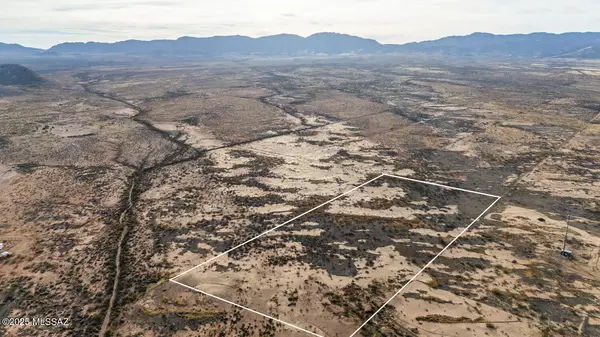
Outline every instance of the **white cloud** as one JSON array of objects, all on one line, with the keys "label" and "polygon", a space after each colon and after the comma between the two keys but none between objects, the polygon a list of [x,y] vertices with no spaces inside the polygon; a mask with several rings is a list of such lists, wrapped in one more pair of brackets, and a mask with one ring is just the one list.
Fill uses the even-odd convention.
[{"label": "white cloud", "polygon": [[562,32],[569,31],[600,31],[600,0],[571,0],[567,3],[561,0],[416,0],[411,1],[389,0],[307,0],[298,1],[264,0],[245,1],[239,0],[178,0],[174,1],[114,0],[93,1],[51,0],[3,0],[0,22],[0,41],[43,47],[66,41],[113,41],[131,39],[177,38],[184,35],[193,36],[204,36],[238,34],[253,36],[282,33],[294,33],[305,36],[320,31],[335,31],[373,38],[385,43],[398,43],[437,38],[449,35],[460,35],[480,31],[499,33],[524,33],[536,31]]}]

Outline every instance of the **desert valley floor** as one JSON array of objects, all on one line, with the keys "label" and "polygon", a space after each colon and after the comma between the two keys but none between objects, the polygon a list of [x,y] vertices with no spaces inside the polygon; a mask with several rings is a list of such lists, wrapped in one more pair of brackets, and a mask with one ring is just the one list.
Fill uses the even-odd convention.
[{"label": "desert valley floor", "polygon": [[[461,336],[600,336],[600,63],[553,60],[536,63],[470,62],[380,58],[350,59],[251,60],[160,66],[101,66],[40,72],[51,83],[37,88],[2,87],[0,95],[0,240],[14,255],[0,261],[0,315],[70,317],[70,326],[46,327],[20,326],[0,327],[0,336],[309,336]],[[265,232],[270,232],[175,279],[170,279]],[[273,320],[190,289],[189,287],[217,296],[277,319]],[[571,260],[560,255],[569,214],[567,248],[575,254]],[[425,269],[370,320],[373,314],[426,265]],[[402,179],[395,176],[459,188],[480,194]],[[489,210],[456,240],[452,241],[489,206]],[[449,244],[448,250],[427,264]]]}]

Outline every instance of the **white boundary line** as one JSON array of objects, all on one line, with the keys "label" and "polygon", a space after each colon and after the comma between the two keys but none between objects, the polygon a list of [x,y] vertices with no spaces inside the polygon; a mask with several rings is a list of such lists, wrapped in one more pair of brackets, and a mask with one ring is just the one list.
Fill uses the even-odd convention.
[{"label": "white boundary line", "polygon": [[418,272],[407,282],[402,286],[403,287],[399,290],[362,324],[359,328],[352,333],[349,337],[352,337],[369,322],[387,305],[398,295],[428,267],[441,255],[461,236],[467,231],[469,230],[472,225],[476,222],[490,209],[502,198],[497,196],[497,199],[489,206],[474,220],[464,229],[445,247],[430,261]]},{"label": "white boundary line", "polygon": [[251,312],[276,321],[289,326],[318,337],[326,337],[307,330],[286,322],[270,316],[259,312],[249,308],[230,301],[211,294],[205,292],[198,289],[179,282],[172,279],[169,281],[189,289],[203,294],[216,299],[223,301],[227,303],[243,309],[247,310]]},{"label": "white boundary line", "polygon": [[462,191],[465,192],[477,194],[490,197],[499,198],[500,196],[484,193],[476,191],[459,188],[440,184],[436,183],[423,181],[405,177],[395,175],[387,174],[383,173],[382,176],[386,176],[404,180],[422,183],[432,185],[449,189]]},{"label": "white boundary line", "polygon": [[352,337],[369,322],[387,305],[426,269],[440,256],[461,236],[490,209],[502,198],[499,196],[435,183],[394,175],[384,173],[341,194],[301,214],[254,237],[226,251],[211,258],[204,262],[181,273],[169,279],[169,282],[175,283],[188,289],[208,296],[217,299],[259,315],[289,326],[318,337],[325,337],[315,333],[286,322],[233,302],[208,293],[177,281],[176,279],[231,252],[232,251],[265,235],[311,212],[336,200],[368,184],[385,176],[420,183],[436,186],[448,189],[456,190],[496,198],[496,200],[490,205],[474,220],[465,228],[429,262],[407,282],[357,329],[348,337]]},{"label": "white boundary line", "polygon": [[169,280],[174,280],[222,256],[227,254],[232,251],[265,235],[295,220],[313,211],[338,199],[378,179],[384,176],[384,173],[378,176],[335,197],[307,211],[289,220],[266,231],[261,234],[242,243],[222,253],[217,255],[202,263],[188,270],[183,272],[172,278]]}]

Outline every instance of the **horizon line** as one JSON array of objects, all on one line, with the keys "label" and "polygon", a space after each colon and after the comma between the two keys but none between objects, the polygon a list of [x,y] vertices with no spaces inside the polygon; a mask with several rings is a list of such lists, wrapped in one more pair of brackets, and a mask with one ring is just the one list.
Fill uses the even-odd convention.
[{"label": "horizon line", "polygon": [[368,40],[372,40],[382,45],[402,45],[434,41],[440,40],[445,38],[458,37],[465,37],[477,34],[484,34],[498,36],[527,35],[542,34],[555,35],[600,33],[600,32],[590,31],[566,31],[558,33],[539,31],[524,33],[517,33],[499,34],[479,31],[475,31],[469,34],[461,35],[448,35],[435,39],[422,40],[399,43],[381,43],[375,38],[364,37],[352,34],[329,31],[323,31],[304,36],[293,33],[280,33],[268,35],[256,36],[257,37],[237,34],[229,35],[195,36],[185,35],[174,38],[139,39],[114,40],[109,42],[91,41],[81,42],[83,41],[64,41],[53,45],[47,48],[33,47],[17,43],[4,42],[0,41],[0,44],[15,45],[27,48],[36,49],[47,51],[52,48],[59,45],[69,43],[75,44],[76,43],[85,44],[92,43],[113,44],[132,41],[146,42],[159,41],[176,41],[183,38],[192,38],[199,39],[206,38],[229,37],[244,37],[252,39],[258,39],[268,37],[285,35],[301,37],[305,39],[318,34],[334,34],[350,36]]}]

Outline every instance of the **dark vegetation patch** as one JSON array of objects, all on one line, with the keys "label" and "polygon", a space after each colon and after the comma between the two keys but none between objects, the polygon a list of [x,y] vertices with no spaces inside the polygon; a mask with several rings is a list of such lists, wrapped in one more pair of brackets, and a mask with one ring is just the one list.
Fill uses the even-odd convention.
[{"label": "dark vegetation patch", "polygon": [[408,207],[412,206],[416,208],[415,205],[411,205],[409,201],[405,198],[395,198],[391,199],[379,198],[372,198],[368,200],[361,200],[355,203],[355,206],[363,208],[371,209],[376,210],[382,210],[389,209],[394,206],[403,207]]},{"label": "dark vegetation patch", "polygon": [[262,87],[267,87],[265,88],[273,87],[277,88],[282,91],[298,91],[298,84],[292,76],[288,76],[276,74],[274,72],[270,72],[268,77],[266,77],[259,79],[258,84]]},{"label": "dark vegetation patch", "polygon": [[[299,261],[310,264],[313,268],[325,269],[329,274],[339,276],[352,277],[356,275],[357,273],[356,265],[354,263],[354,258],[348,257],[341,258],[338,254],[331,252],[331,248],[320,237],[306,236],[289,236],[285,239],[296,242],[300,242],[305,247],[307,247],[305,253],[297,257]],[[363,252],[364,255],[371,258],[367,261],[367,265],[372,264],[376,257],[369,253]],[[351,254],[355,256],[359,254]]]},{"label": "dark vegetation patch", "polygon": [[442,299],[437,297],[424,295],[420,293],[409,292],[411,293],[406,293],[402,295],[403,297],[408,298],[419,299],[424,301],[437,303],[444,304],[449,304],[454,303],[451,301]]},{"label": "dark vegetation patch", "polygon": [[31,271],[37,273],[44,273],[48,271],[54,271],[58,268],[57,267],[56,265],[47,261],[43,261],[34,265],[31,267]]},{"label": "dark vegetation patch", "polygon": [[206,241],[199,238],[189,238],[185,239],[177,238],[172,241],[172,242],[181,243],[182,245],[183,252],[185,252],[189,251],[198,254],[207,255],[211,252],[209,250],[201,248],[199,248],[199,244],[204,242]]},{"label": "dark vegetation patch", "polygon": [[229,152],[232,157],[237,158],[250,158],[251,160],[246,163],[242,164],[237,164],[233,166],[233,169],[240,168],[250,168],[251,173],[246,176],[253,177],[267,177],[271,176],[270,170],[279,166],[285,163],[285,159],[278,157],[272,157],[260,155],[254,153],[249,151],[243,150],[233,150]]},{"label": "dark vegetation patch", "polygon": [[301,130],[295,133],[301,137],[312,137],[318,135],[318,131],[312,130]]},{"label": "dark vegetation patch", "polygon": [[[410,206],[424,210],[434,207],[439,209],[446,208],[451,205],[458,205],[460,215],[474,218],[490,204],[493,200],[492,198],[478,195],[472,193],[448,189],[423,183],[413,182],[391,177],[385,176],[371,183],[375,186],[382,186],[385,182],[389,188],[398,188],[403,190],[406,194],[406,196],[397,200],[399,206],[406,206],[400,199],[410,202],[426,201],[427,205],[416,205]],[[452,182],[444,184],[450,186],[454,186]],[[428,179],[423,180],[428,181]]]},{"label": "dark vegetation patch", "polygon": [[329,141],[319,140],[313,140],[302,137],[301,137],[297,139],[298,144],[299,143],[303,142],[315,146],[326,146],[336,144],[334,143]]},{"label": "dark vegetation patch", "polygon": [[526,124],[521,125],[505,124],[498,124],[499,127],[507,128],[511,128],[522,131],[529,132],[541,137],[558,134],[564,134],[566,125],[557,126],[559,125],[551,125],[540,123],[542,124],[536,124],[532,125]]},{"label": "dark vegetation patch", "polygon": [[343,149],[328,158],[323,158],[318,161],[325,163],[339,163],[343,161],[347,161],[348,160],[362,163],[369,162],[374,162],[380,164],[386,163],[380,156],[365,156],[358,154],[351,154],[346,150]]},{"label": "dark vegetation patch", "polygon": [[529,264],[529,269],[520,269],[515,272],[522,277],[523,282],[536,286],[541,289],[546,288],[551,289],[557,281],[560,287],[570,288],[569,284],[578,279],[573,277],[574,274],[565,271],[563,267],[558,264],[551,262],[550,263],[542,262]]},{"label": "dark vegetation patch", "polygon": [[105,175],[109,172],[110,168],[105,166],[87,166],[85,167],[73,167],[72,169],[75,174],[75,178],[81,181],[88,182],[93,182],[101,180]]},{"label": "dark vegetation patch", "polygon": [[482,316],[474,319],[462,316],[460,317],[456,317],[444,315],[436,314],[431,314],[433,315],[419,316],[415,319],[418,321],[438,323],[447,323],[451,324],[462,323],[482,323],[486,321]]},{"label": "dark vegetation patch", "polygon": [[170,335],[175,332],[186,329],[191,329],[198,330],[201,326],[206,325],[227,322],[229,317],[225,312],[209,310],[195,310],[191,309],[188,311],[172,310],[177,312],[172,312],[166,309],[151,309],[143,307],[134,314],[144,317],[145,324],[152,326],[153,330],[158,332],[162,335]]},{"label": "dark vegetation patch", "polygon": [[65,233],[61,231],[57,233],[52,233],[50,237],[51,242],[53,243],[51,247],[47,248],[52,252],[58,252],[61,256],[69,252],[71,252],[76,245],[77,241],[74,233]]},{"label": "dark vegetation patch", "polygon": [[[300,210],[308,210],[313,208],[330,200],[336,196],[332,195],[326,196],[316,195],[311,195],[311,196],[288,202],[288,204],[296,207]],[[320,208],[312,212],[317,212],[322,213],[324,209]]]},{"label": "dark vegetation patch", "polygon": [[[568,306],[573,307],[580,305],[592,305],[592,306],[596,304],[598,300],[595,296],[589,293],[577,290],[571,290],[572,296],[564,296],[561,294],[555,294],[557,295],[552,297],[558,302],[564,304]],[[596,313],[596,314],[600,313],[600,308]]]},{"label": "dark vegetation patch", "polygon": [[[446,181],[445,185],[461,187],[466,189],[477,190],[498,195],[503,194],[505,188],[497,185],[498,177],[507,177],[513,174],[520,174],[532,168],[543,154],[536,153],[522,154],[510,159],[506,159],[500,156],[486,157],[480,157],[478,161],[459,152],[445,151],[430,149],[411,149],[411,159],[407,162],[403,161],[401,166],[396,167],[399,169],[409,168],[419,173],[417,179],[429,181]],[[463,177],[459,183],[457,176],[453,176],[448,172],[460,172],[461,176],[466,175],[466,179]],[[486,168],[479,167],[482,159],[492,165]],[[465,168],[478,168],[476,169],[465,170]],[[454,178],[456,182],[450,180]],[[489,200],[493,201],[490,197]]]},{"label": "dark vegetation patch", "polygon": [[488,242],[500,242],[513,246],[510,249],[513,254],[518,257],[527,259],[531,259],[536,257],[535,249],[537,244],[529,238],[523,235],[519,235],[496,229],[488,229],[478,234]]},{"label": "dark vegetation patch", "polygon": [[[468,225],[471,220],[460,213],[458,214],[416,214],[415,216],[418,221],[410,220],[412,227],[425,227],[433,229],[440,232],[451,231],[459,227]],[[428,205],[417,205],[410,203],[408,199],[404,198],[385,199],[383,198],[374,198],[369,200],[361,200],[355,203],[355,206],[363,208],[378,210],[385,210],[394,207],[406,207],[421,211],[431,211],[431,207]],[[448,208],[442,207],[438,210],[443,213],[449,212]]]},{"label": "dark vegetation patch", "polygon": [[328,170],[334,167],[330,165],[320,165],[310,164],[310,166],[318,169],[324,170]]},{"label": "dark vegetation patch", "polygon": [[[354,261],[359,258],[366,260],[366,266],[373,266],[378,256],[369,252],[378,248],[392,246],[402,255],[408,258],[411,263],[421,266],[427,263],[442,247],[439,238],[409,232],[409,227],[402,220],[374,217],[324,213],[317,210],[304,216],[301,221],[317,223],[319,225],[295,225],[291,227],[285,226],[279,230],[284,241],[301,243],[304,248],[303,253],[298,255],[298,260],[306,263],[315,268],[326,269],[331,275],[350,276],[356,275],[357,271]],[[298,230],[300,229],[313,230],[320,229],[324,231],[318,236],[306,235],[287,234],[285,230]],[[334,242],[346,242],[347,246],[357,248],[352,250],[339,248]],[[429,244],[435,244],[434,249]],[[409,243],[403,242],[408,239]]]},{"label": "dark vegetation patch", "polygon": [[426,120],[430,118],[430,115],[420,112],[419,112],[415,109],[410,108],[406,107],[395,107],[391,109],[392,113],[403,117],[414,123],[418,123],[422,121]]},{"label": "dark vegetation patch", "polygon": [[435,262],[449,267],[449,270],[453,270],[463,272],[475,272],[478,270],[483,270],[492,267],[489,261],[483,258],[468,257],[454,258],[442,256],[439,256]]},{"label": "dark vegetation patch", "polygon": [[296,288],[295,290],[288,294],[286,294],[288,297],[288,306],[296,306],[298,299],[299,299],[298,295],[298,291]]},{"label": "dark vegetation patch", "polygon": [[269,194],[262,196],[235,196],[233,200],[235,204],[244,206],[255,207],[259,207],[267,205],[276,204],[280,204],[285,203],[285,200],[278,194],[269,193]]},{"label": "dark vegetation patch", "polygon": [[426,121],[427,124],[432,126],[439,130],[446,137],[451,138],[455,138],[458,133],[473,132],[481,132],[485,130],[475,126],[476,120],[459,119],[443,118],[433,118]]},{"label": "dark vegetation patch", "polygon": [[534,298],[530,298],[527,300],[531,309],[539,314],[542,320],[548,320],[559,323],[566,323],[570,322],[573,324],[577,324],[581,319],[574,309],[569,308],[558,302],[554,300]]},{"label": "dark vegetation patch", "polygon": [[184,90],[176,89],[178,90],[168,90],[159,98],[167,100],[168,99],[173,99],[186,96],[189,95],[191,95],[191,93],[187,92]]},{"label": "dark vegetation patch", "polygon": [[8,137],[0,135],[0,149],[4,148],[8,146],[10,142],[8,138]]},{"label": "dark vegetation patch", "polygon": [[[101,294],[95,293],[84,284],[74,277],[74,270],[69,269],[63,271],[59,277],[61,285],[41,285],[27,277],[19,277],[12,279],[10,284],[0,283],[3,290],[0,294],[0,317],[8,317],[12,311],[17,309],[28,313],[29,317],[62,317],[69,318],[70,325],[47,326],[43,329],[46,334],[57,335],[71,335],[82,336],[90,334],[98,334],[98,327],[102,324],[100,315],[80,311],[80,305],[85,305],[96,310],[101,309],[98,305],[101,300]],[[23,336],[33,336],[37,335],[36,327],[24,329]],[[66,289],[70,290],[65,294]]]},{"label": "dark vegetation patch", "polygon": [[344,308],[343,316],[356,319],[359,321],[365,321],[369,316],[368,311],[372,311],[377,308],[377,305],[371,301],[366,300],[367,291],[353,282],[341,289],[341,293],[339,294],[332,292],[325,293],[325,295],[332,304]]},{"label": "dark vegetation patch", "polygon": [[291,262],[292,263],[296,262],[297,261],[297,257],[296,256],[288,255],[279,255],[275,256],[269,256],[268,259],[268,265],[273,266],[282,266],[286,265]]},{"label": "dark vegetation patch", "polygon": [[232,271],[239,272],[243,270],[236,264],[232,262],[230,262],[225,266],[224,266],[220,264],[214,264],[215,266],[215,270],[222,273]]},{"label": "dark vegetation patch", "polygon": [[600,102],[596,101],[588,100],[584,101],[580,101],[578,102],[578,106],[583,108],[592,110],[596,112],[600,112]]},{"label": "dark vegetation patch", "polygon": [[397,157],[401,154],[398,151],[390,149],[383,149],[378,151],[381,156],[393,157]]},{"label": "dark vegetation patch", "polygon": [[16,171],[20,173],[32,173],[38,166],[37,164],[33,163],[23,163],[21,164],[17,164],[16,167]]},{"label": "dark vegetation patch", "polygon": [[[575,311],[564,305],[586,305],[595,303],[596,299],[588,294],[579,294],[575,296],[566,298],[561,296],[555,300],[541,299],[529,297],[521,292],[517,292],[495,288],[485,292],[475,291],[480,287],[469,283],[471,280],[460,275],[452,275],[433,270],[429,270],[434,282],[430,286],[447,290],[459,296],[463,296],[486,304],[522,317],[538,316],[545,321],[551,321],[561,324],[566,324],[571,327],[575,327],[582,320]],[[547,288],[547,292],[552,292],[552,285],[556,281],[562,284],[564,279],[571,279],[570,274],[566,275],[557,266],[547,265],[533,266],[529,269],[512,269],[507,272],[520,274],[524,283],[534,285],[540,289]],[[455,265],[448,269],[455,271],[474,270],[482,267],[474,265],[479,262],[474,259],[468,263]],[[447,264],[442,256],[438,258],[441,263]],[[460,288],[473,288],[473,291],[465,291]]]},{"label": "dark vegetation patch", "polygon": [[502,290],[496,288],[489,291],[490,292],[481,293],[477,295],[464,294],[469,298],[478,300],[488,305],[492,306],[519,316],[523,316],[525,317],[530,316],[528,304],[526,303],[527,297],[521,294]]},{"label": "dark vegetation patch", "polygon": [[[359,324],[367,320],[379,307],[384,299],[384,293],[389,290],[386,285],[378,282],[374,282],[366,288],[361,287],[353,283],[350,284],[336,292],[328,292],[325,295],[329,303],[324,303],[325,307],[332,312],[341,316],[351,319]],[[418,328],[410,329],[403,326],[394,318],[395,308],[389,304],[371,321],[361,329],[361,335],[368,337],[372,337],[395,336],[399,337],[418,336]]]},{"label": "dark vegetation patch", "polygon": [[[233,259],[242,259],[247,257],[255,251],[263,252],[287,248],[283,242],[279,242],[268,240],[255,240],[245,244],[229,253],[228,256]],[[277,260],[273,260],[269,262],[277,263]]]},{"label": "dark vegetation patch", "polygon": [[442,232],[446,232],[451,231],[459,227],[466,227],[469,223],[471,219],[467,218],[460,213],[458,214],[443,215],[441,214],[417,214],[416,217],[418,220],[428,225],[428,227],[437,231]]},{"label": "dark vegetation patch", "polygon": [[554,196],[546,192],[533,191],[522,188],[516,188],[504,202],[517,206],[536,210],[547,215],[547,217],[557,220],[564,220],[564,214],[570,214],[575,218],[577,217],[589,219],[600,219],[600,210],[595,206],[593,198],[585,199],[581,199],[562,196]]},{"label": "dark vegetation patch", "polygon": [[197,209],[198,205],[197,199],[190,196],[183,196],[185,197],[179,196],[174,196],[166,201],[166,205],[161,209],[156,211],[157,214],[161,216],[168,216],[174,214],[180,214],[185,213],[192,212]]},{"label": "dark vegetation patch", "polygon": [[200,123],[200,119],[196,116],[190,116],[183,119],[182,122],[189,125],[196,126]]},{"label": "dark vegetation patch", "polygon": [[296,188],[284,188],[277,186],[272,186],[265,184],[261,182],[257,179],[259,177],[249,177],[246,175],[239,175],[237,176],[224,177],[222,176],[216,176],[215,179],[217,181],[226,184],[230,186],[238,185],[242,185],[250,187],[255,187],[267,192],[284,193],[295,193],[300,190]]},{"label": "dark vegetation patch", "polygon": [[[157,230],[157,244],[161,247],[166,248],[176,244],[182,250],[181,253],[189,251],[200,254],[208,255],[209,251],[198,247],[200,243],[206,244],[214,248],[216,252],[223,252],[253,237],[278,224],[283,222],[286,218],[279,214],[252,214],[239,219],[234,219],[238,221],[243,220],[243,224],[236,228],[235,233],[225,232],[218,232],[222,229],[231,228],[231,224],[232,218],[227,216],[220,219],[207,219],[191,224],[186,228],[172,229],[174,228],[161,228]],[[243,246],[230,253],[233,258],[242,257],[247,253],[246,247]],[[196,229],[203,233],[192,238],[189,237],[185,238],[181,237]],[[203,234],[209,233],[218,239],[212,239]]]}]

